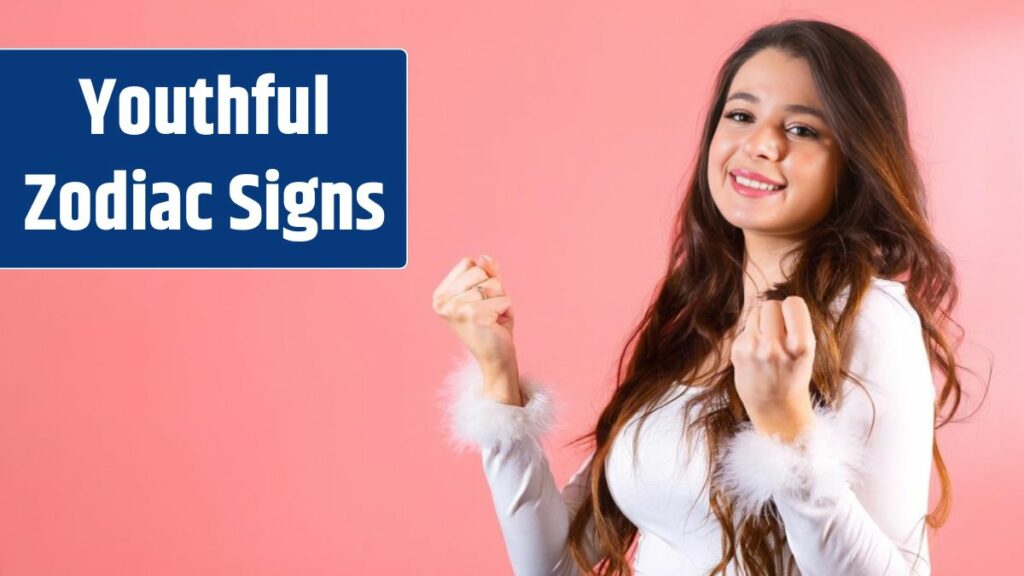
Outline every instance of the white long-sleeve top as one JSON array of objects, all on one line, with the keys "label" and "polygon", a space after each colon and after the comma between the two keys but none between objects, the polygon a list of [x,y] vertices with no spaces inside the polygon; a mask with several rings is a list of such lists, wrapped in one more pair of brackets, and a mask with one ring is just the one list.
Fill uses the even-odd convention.
[{"label": "white long-sleeve top", "polygon": [[[816,406],[814,425],[791,444],[755,431],[748,422],[726,445],[720,473],[741,514],[756,513],[769,499],[775,502],[788,538],[781,562],[793,558],[804,576],[881,575],[930,575],[930,563],[925,516],[927,512],[933,438],[935,391],[919,318],[899,282],[874,277],[854,324],[853,338],[842,365],[861,380],[871,397],[847,378],[844,382],[844,401],[838,410]],[[553,398],[536,378],[520,377],[526,406],[513,406],[492,400],[483,393],[481,371],[469,355],[446,380],[450,438],[455,448],[479,450],[512,567],[518,576],[579,575],[568,554],[566,542],[570,518],[585,497],[592,452],[560,490],[556,484],[540,441],[553,427]],[[691,456],[682,435],[682,406],[691,389],[678,382],[641,428],[637,468],[633,467],[633,434],[639,415],[616,438],[605,468],[609,490],[619,508],[637,528],[639,541],[633,567],[638,576],[704,576],[720,558],[721,527],[711,511],[705,487],[706,454],[699,439]],[[593,564],[598,561],[591,520],[589,553]],[[742,574],[734,561],[728,574]],[[846,291],[834,304],[844,306]]]}]

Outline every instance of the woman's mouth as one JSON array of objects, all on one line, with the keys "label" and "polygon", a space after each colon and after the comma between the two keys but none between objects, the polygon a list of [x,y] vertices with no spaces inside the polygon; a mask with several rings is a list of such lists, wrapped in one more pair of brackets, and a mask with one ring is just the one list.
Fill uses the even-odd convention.
[{"label": "woman's mouth", "polygon": [[787,186],[771,186],[747,179],[741,176],[737,176],[730,172],[729,177],[731,183],[735,191],[744,196],[757,198],[771,195],[784,190]]}]

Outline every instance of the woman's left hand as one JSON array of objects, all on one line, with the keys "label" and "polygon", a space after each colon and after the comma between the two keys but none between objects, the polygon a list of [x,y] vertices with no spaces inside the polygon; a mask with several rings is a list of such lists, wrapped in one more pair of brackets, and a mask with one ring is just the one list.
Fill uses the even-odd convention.
[{"label": "woman's left hand", "polygon": [[790,441],[802,430],[812,424],[814,415],[811,401],[810,384],[816,347],[810,315],[805,301],[799,296],[789,296],[784,301],[770,300],[757,303],[748,314],[743,327],[732,345],[730,356],[734,369],[736,388],[755,429],[765,435],[779,434],[783,440]]}]

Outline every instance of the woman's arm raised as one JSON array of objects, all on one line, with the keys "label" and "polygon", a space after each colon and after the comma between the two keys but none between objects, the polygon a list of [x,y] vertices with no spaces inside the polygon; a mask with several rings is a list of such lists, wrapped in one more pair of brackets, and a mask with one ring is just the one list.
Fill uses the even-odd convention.
[{"label": "woman's arm raised", "polygon": [[[575,576],[579,574],[568,553],[567,536],[572,516],[585,499],[592,455],[587,457],[562,489],[558,489],[541,446],[542,437],[551,431],[554,415],[551,394],[537,381],[525,376],[519,379],[524,406],[499,402],[485,392],[483,372],[473,357],[466,355],[446,379],[445,398],[449,429],[449,438],[457,451],[479,451],[510,560],[516,576]],[[592,567],[598,556],[593,543],[593,521],[588,525],[586,553]]]},{"label": "woman's arm raised", "polygon": [[847,370],[861,379],[871,398],[848,379],[844,384],[844,400],[839,411],[816,406],[813,426],[792,442],[759,434],[748,425],[731,440],[722,462],[722,477],[734,496],[741,515],[760,511],[769,498],[774,501],[783,522],[792,554],[803,575],[926,575],[931,574],[925,520],[928,502],[934,422],[934,385],[919,318],[907,300],[901,284],[878,280],[865,298],[854,325]]}]

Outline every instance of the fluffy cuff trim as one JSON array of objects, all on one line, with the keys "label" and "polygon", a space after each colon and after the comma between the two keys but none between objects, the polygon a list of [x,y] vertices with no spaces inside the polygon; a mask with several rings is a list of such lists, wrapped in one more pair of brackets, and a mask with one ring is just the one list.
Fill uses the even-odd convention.
[{"label": "fluffy cuff trim", "polygon": [[540,439],[552,429],[554,415],[551,395],[540,383],[526,376],[520,376],[520,388],[526,406],[517,406],[500,402],[486,395],[483,386],[483,374],[474,357],[467,353],[458,362],[456,368],[446,377],[442,400],[446,412],[450,444],[455,451],[461,452],[493,448],[504,450],[525,439],[532,438],[539,444]]},{"label": "fluffy cuff trim", "polygon": [[812,426],[802,432],[789,444],[776,435],[768,436],[755,431],[750,422],[745,423],[737,434],[727,442],[719,471],[719,485],[732,501],[736,515],[741,518],[764,513],[764,507],[772,497],[793,498],[818,504],[836,499],[843,491],[851,488],[857,482],[863,456],[863,441],[854,428],[841,414],[825,407],[816,407]]}]

